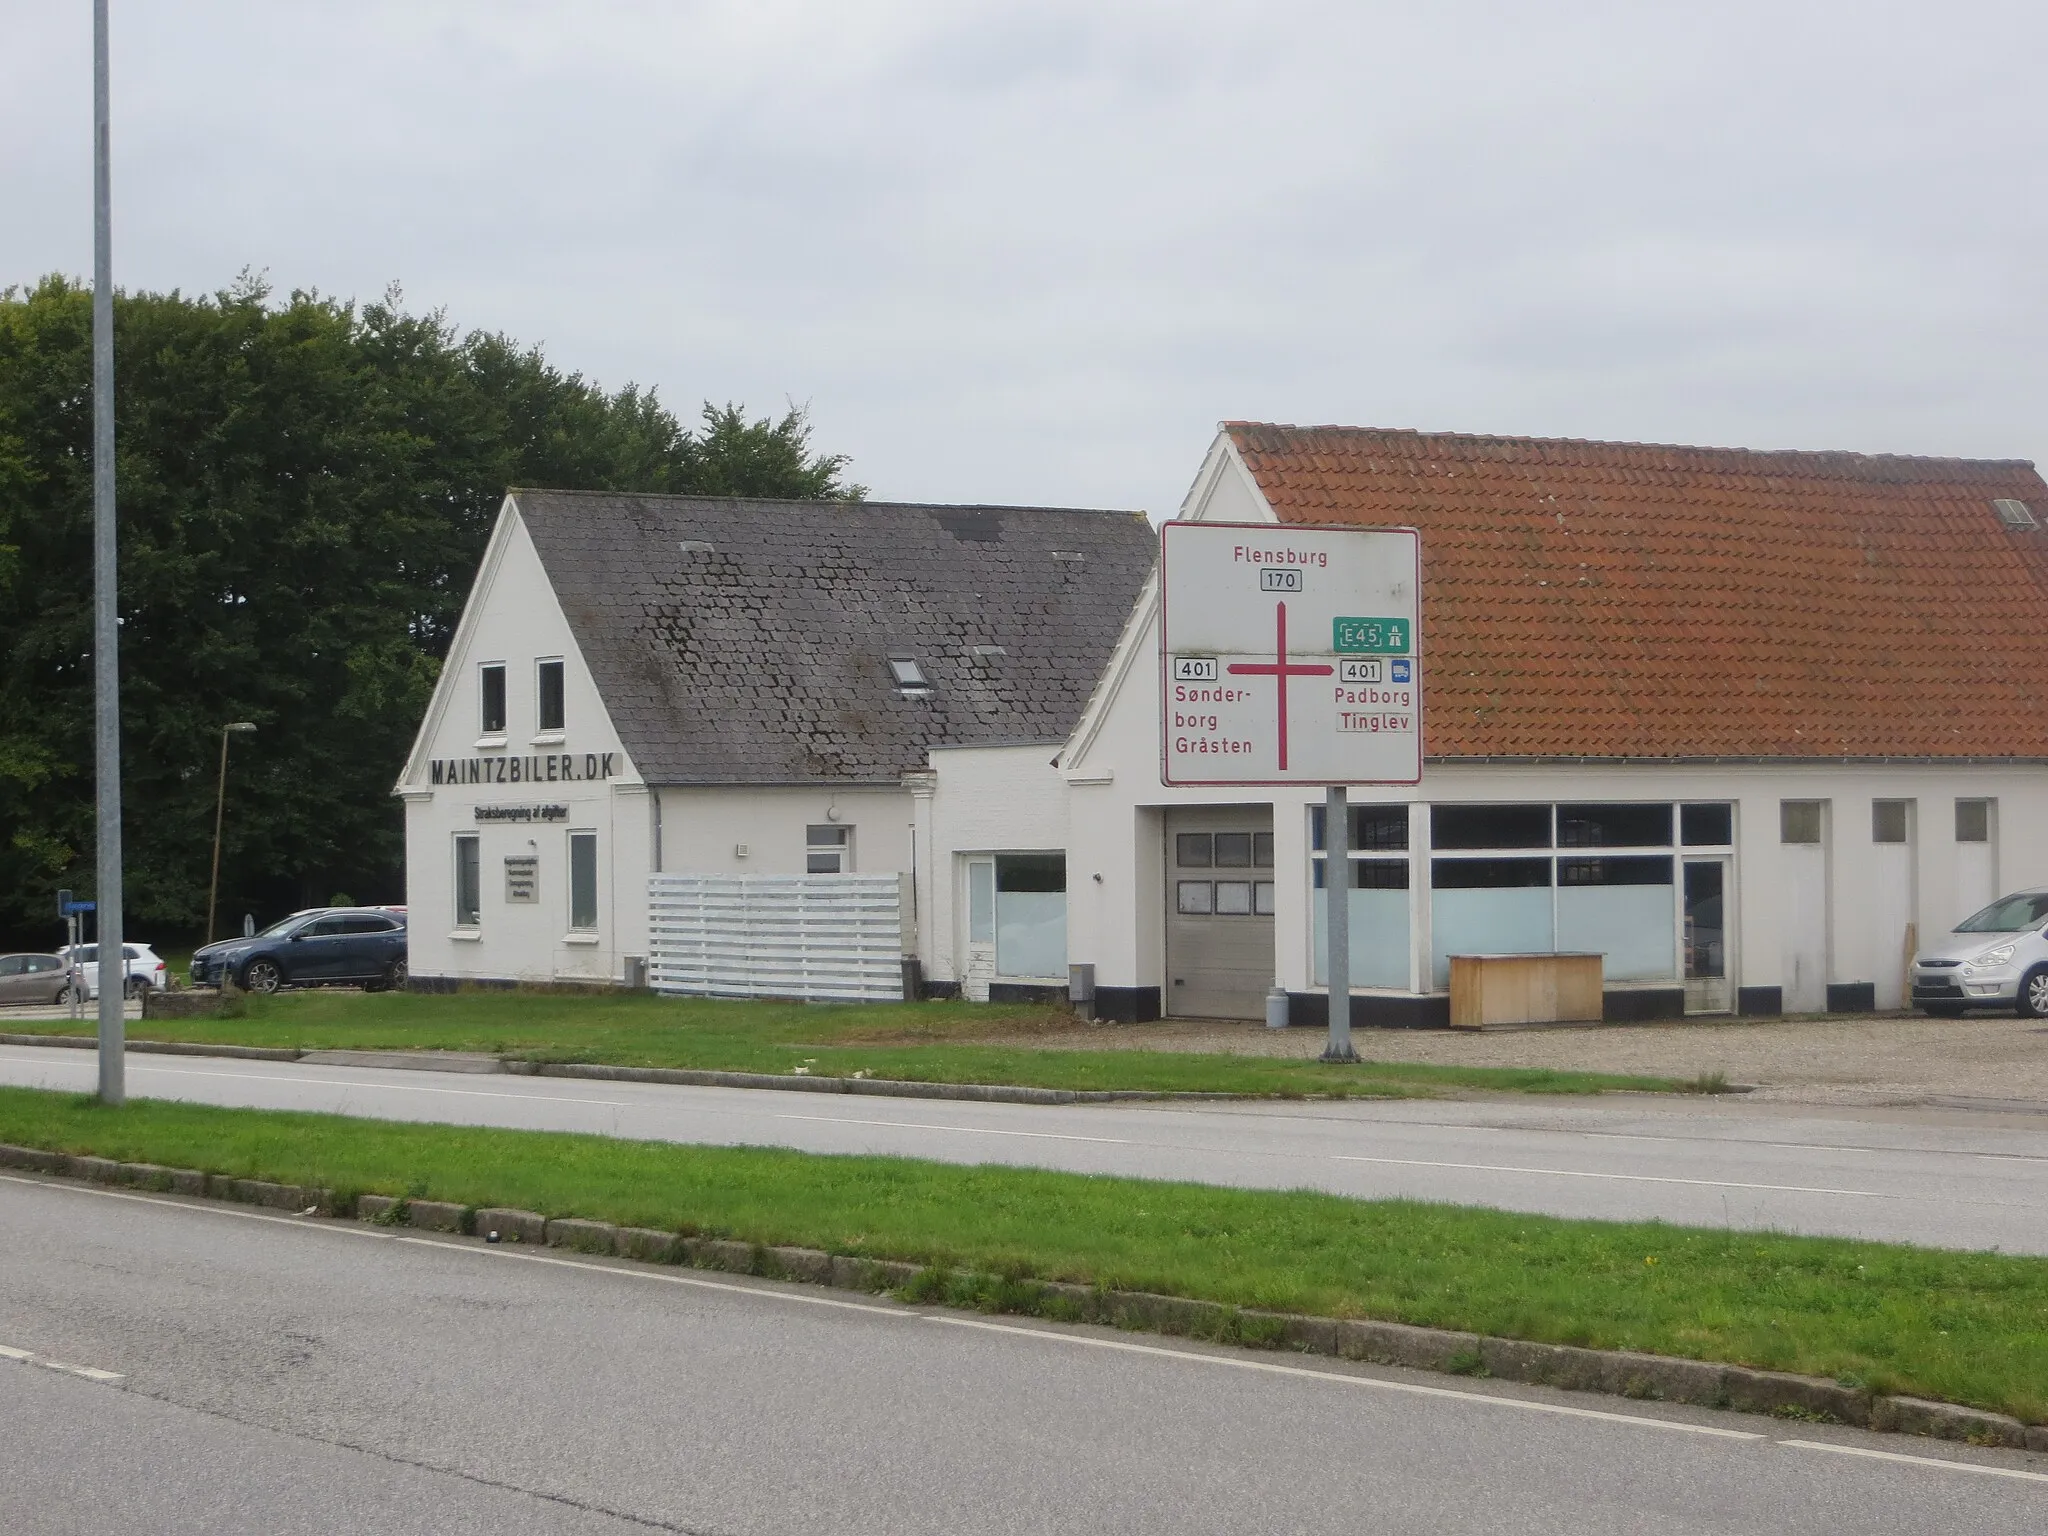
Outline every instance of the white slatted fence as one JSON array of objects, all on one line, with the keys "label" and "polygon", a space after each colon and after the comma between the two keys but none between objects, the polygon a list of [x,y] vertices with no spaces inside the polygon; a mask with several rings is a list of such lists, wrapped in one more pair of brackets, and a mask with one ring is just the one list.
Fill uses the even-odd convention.
[{"label": "white slatted fence", "polygon": [[905,944],[901,877],[895,874],[779,875],[753,876],[658,874],[650,877],[649,984],[656,992],[725,997],[772,997],[819,1001],[901,1001]]}]

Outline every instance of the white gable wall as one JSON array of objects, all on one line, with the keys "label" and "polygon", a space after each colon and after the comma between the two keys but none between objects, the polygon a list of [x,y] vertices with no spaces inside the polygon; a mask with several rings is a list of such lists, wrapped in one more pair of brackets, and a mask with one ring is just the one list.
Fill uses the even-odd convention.
[{"label": "white gable wall", "polygon": [[[508,497],[398,791],[406,802],[410,968],[418,978],[611,981],[621,977],[623,956],[646,954],[646,893],[653,808],[645,786],[624,750],[516,508],[516,498]],[[585,934],[569,929],[569,832],[594,831],[598,838],[598,926]],[[482,920],[473,928],[455,925],[455,836],[479,837]],[[539,732],[536,662],[554,657],[564,660],[565,732]],[[502,738],[483,737],[478,667],[491,661],[506,666],[507,729]],[[508,902],[505,860],[530,856],[538,860],[538,899],[530,904]],[[529,807],[559,809],[559,816],[528,822],[479,820],[477,813]],[[468,782],[473,765],[492,775],[491,783]]]}]

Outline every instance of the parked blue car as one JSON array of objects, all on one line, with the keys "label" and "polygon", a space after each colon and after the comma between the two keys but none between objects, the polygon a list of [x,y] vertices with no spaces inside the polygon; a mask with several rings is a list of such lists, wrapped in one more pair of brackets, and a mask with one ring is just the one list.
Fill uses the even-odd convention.
[{"label": "parked blue car", "polygon": [[227,979],[248,992],[268,994],[287,986],[358,985],[373,991],[404,988],[407,977],[407,927],[404,909],[376,907],[316,908],[296,913],[251,937],[238,937],[206,945],[194,952],[190,975],[194,985],[219,986]]}]

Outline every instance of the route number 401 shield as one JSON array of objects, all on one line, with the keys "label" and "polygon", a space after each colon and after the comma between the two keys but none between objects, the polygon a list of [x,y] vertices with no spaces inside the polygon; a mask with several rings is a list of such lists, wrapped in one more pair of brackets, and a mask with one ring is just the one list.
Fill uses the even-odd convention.
[{"label": "route number 401 shield", "polygon": [[1414,784],[1421,774],[1419,536],[1414,530],[1168,522],[1161,529],[1162,779],[1167,785]]}]

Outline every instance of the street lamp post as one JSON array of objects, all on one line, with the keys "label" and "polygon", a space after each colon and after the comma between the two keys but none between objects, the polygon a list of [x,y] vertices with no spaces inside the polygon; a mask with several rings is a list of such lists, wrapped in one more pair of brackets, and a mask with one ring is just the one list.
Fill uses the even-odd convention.
[{"label": "street lamp post", "polygon": [[112,287],[109,32],[107,0],[94,0],[94,283],[92,313],[93,417],[94,654],[97,907],[97,939],[100,974],[97,1041],[99,1099],[110,1106],[125,1103],[125,1026],[126,972],[123,918],[114,391],[114,320]]},{"label": "street lamp post", "polygon": [[213,843],[212,872],[210,881],[207,929],[207,942],[211,943],[215,936],[215,921],[219,865],[224,813],[225,779],[228,761],[229,736],[233,733],[250,733],[258,729],[253,722],[238,721],[223,725],[221,733],[221,745],[217,791],[216,820]]}]

